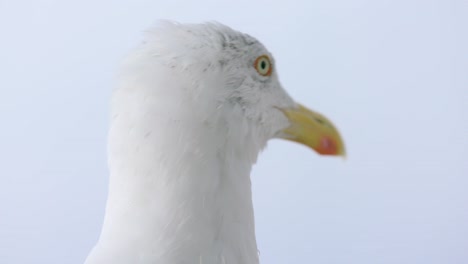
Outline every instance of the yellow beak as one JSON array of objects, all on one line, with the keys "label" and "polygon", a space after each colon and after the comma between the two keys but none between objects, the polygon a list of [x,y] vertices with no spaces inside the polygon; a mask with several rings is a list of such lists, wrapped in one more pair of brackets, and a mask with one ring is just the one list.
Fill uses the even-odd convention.
[{"label": "yellow beak", "polygon": [[290,126],[283,130],[280,136],[284,139],[290,140],[299,143],[303,144],[313,149],[318,153],[324,155],[329,155],[346,156],[345,147],[342,139],[338,131],[332,123],[324,116],[316,112],[312,111],[301,105],[298,108],[284,109],[279,108],[286,116],[290,122]]}]

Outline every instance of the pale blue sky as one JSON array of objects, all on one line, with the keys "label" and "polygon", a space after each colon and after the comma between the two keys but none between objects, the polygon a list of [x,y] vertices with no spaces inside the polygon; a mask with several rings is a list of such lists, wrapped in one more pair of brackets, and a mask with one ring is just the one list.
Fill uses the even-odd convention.
[{"label": "pale blue sky", "polygon": [[283,85],[299,102],[324,113],[338,125],[345,139],[348,151],[348,160],[320,157],[303,146],[278,140],[272,141],[260,158],[252,173],[258,241],[262,263],[271,264],[299,263],[354,264],[466,264],[468,260],[468,3],[463,0],[407,0],[233,1],[122,1],[0,0],[0,161],[0,263],[29,264],[82,263],[99,235],[106,197],[107,175],[105,147],[109,98],[115,70],[122,57],[141,40],[141,32],[158,19],[170,19],[182,22],[199,22],[216,20],[255,36],[265,44],[275,56]]}]

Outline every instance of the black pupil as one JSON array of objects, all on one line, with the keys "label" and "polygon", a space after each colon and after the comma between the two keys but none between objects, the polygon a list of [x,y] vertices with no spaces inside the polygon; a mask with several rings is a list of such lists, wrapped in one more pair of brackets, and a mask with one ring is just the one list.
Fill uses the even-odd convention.
[{"label": "black pupil", "polygon": [[267,65],[265,61],[263,60],[262,59],[260,66],[262,69],[265,69]]}]

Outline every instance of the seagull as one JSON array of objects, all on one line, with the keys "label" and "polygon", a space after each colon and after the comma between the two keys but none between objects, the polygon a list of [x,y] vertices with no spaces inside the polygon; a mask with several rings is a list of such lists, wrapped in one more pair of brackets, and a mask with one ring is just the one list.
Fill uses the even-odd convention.
[{"label": "seagull", "polygon": [[86,259],[85,264],[258,264],[259,258],[255,234],[250,172],[258,156],[270,139],[279,138],[303,144],[323,155],[345,156],[345,147],[337,128],[324,116],[301,105],[291,98],[279,82],[275,61],[271,53],[255,38],[219,23],[183,24],[172,22],[161,22],[145,32],[144,41],[124,59],[112,94],[110,125],[108,139],[109,188],[104,221],[99,240]]}]

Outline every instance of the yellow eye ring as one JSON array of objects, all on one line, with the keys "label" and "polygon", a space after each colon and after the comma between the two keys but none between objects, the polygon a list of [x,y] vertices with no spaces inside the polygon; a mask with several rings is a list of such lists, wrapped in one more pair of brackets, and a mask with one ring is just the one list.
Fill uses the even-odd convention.
[{"label": "yellow eye ring", "polygon": [[255,68],[258,73],[263,76],[270,76],[272,72],[272,65],[270,60],[268,56],[266,55],[261,55],[255,60],[254,65]]}]

